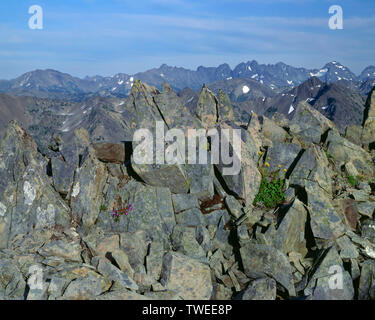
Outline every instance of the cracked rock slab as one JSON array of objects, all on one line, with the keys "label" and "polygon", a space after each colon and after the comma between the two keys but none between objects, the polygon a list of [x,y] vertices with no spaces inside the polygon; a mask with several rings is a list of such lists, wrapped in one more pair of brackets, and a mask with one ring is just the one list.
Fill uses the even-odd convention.
[{"label": "cracked rock slab", "polygon": [[186,300],[208,300],[211,296],[213,288],[211,281],[211,275],[210,268],[206,265],[201,263],[194,259],[176,252],[169,252],[164,256],[162,272],[161,284],[169,290],[173,290],[179,293],[182,298]]}]

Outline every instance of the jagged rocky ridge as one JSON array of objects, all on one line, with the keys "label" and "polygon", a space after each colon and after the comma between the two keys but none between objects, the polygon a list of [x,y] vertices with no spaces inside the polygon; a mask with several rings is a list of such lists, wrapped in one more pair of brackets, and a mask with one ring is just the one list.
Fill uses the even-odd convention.
[{"label": "jagged rocky ridge", "polygon": [[318,69],[297,68],[281,62],[274,64],[260,64],[254,60],[238,64],[233,70],[228,64],[222,64],[217,67],[208,67],[200,66],[195,71],[179,67],[174,67],[164,64],[159,67],[131,75],[123,73],[119,73],[113,76],[100,76],[86,77],[82,79],[51,69],[30,71],[12,80],[0,80],[0,92],[18,96],[33,96],[43,98],[60,99],[74,101],[82,101],[94,95],[117,97],[122,98],[128,95],[135,80],[139,80],[161,89],[164,82],[168,82],[174,90],[180,91],[187,87],[199,91],[202,85],[219,81],[224,82],[237,79],[246,79],[255,81],[267,88],[277,91],[293,88],[312,77],[317,77],[324,82],[331,83],[339,83],[356,91],[366,93],[366,82],[375,80],[375,66],[366,67],[358,77],[348,68],[335,61],[330,62]]},{"label": "jagged rocky ridge", "polygon": [[[42,154],[31,136],[14,121],[10,122],[0,148],[0,298],[5,299],[241,299],[375,299],[375,183],[374,179],[375,165],[375,90],[368,97],[362,125],[348,127],[345,135],[340,134],[335,124],[305,102],[301,102],[290,120],[277,113],[271,119],[253,114],[246,127],[236,121],[229,98],[222,92],[216,97],[206,86],[202,90],[193,115],[166,83],[162,91],[136,81],[126,104],[123,143],[111,141],[95,142],[86,129],[78,129],[67,139],[56,136],[53,144]],[[162,121],[166,128],[235,128],[241,130],[242,155],[241,170],[237,176],[222,176],[224,165],[138,165],[133,162],[131,134],[138,128],[155,129],[155,121]],[[260,188],[262,167],[267,164],[272,171],[280,166],[286,169],[285,199],[274,208],[266,208],[262,203],[252,204]],[[329,286],[332,265],[342,269],[343,288],[332,290]],[[111,215],[111,208],[125,208],[130,203],[134,209],[116,222]]]},{"label": "jagged rocky ridge", "polygon": [[[4,94],[0,94],[0,107],[2,114],[0,121],[0,138],[4,133],[8,122],[12,119],[16,120],[35,138],[38,145],[41,149],[45,149],[54,135],[57,134],[68,139],[72,137],[74,129],[82,127],[89,131],[91,140],[102,141],[109,139],[123,141],[123,128],[126,127],[127,111],[126,105],[130,98],[91,97],[79,103],[66,100],[56,100],[22,96],[11,96]],[[229,96],[233,109],[234,118],[237,122],[246,126],[252,112],[271,118],[275,112],[284,114],[288,119],[292,119],[299,102],[304,100],[335,123],[342,134],[348,126],[361,124],[363,120],[364,105],[367,96],[361,95],[339,84],[327,84],[313,77],[297,87],[279,94],[256,81],[251,79],[237,79],[215,82],[206,86],[218,96],[222,90]],[[195,113],[200,93],[187,88],[177,94],[193,116]]]}]

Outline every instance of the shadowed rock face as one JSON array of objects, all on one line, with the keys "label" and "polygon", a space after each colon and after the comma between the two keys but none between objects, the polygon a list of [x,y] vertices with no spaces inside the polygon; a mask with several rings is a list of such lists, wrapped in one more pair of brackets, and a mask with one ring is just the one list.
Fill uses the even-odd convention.
[{"label": "shadowed rock face", "polygon": [[364,144],[370,148],[373,149],[375,148],[374,143],[375,145],[375,89],[373,89],[370,93],[366,103],[366,106],[364,114],[363,130],[362,135],[362,140],[363,144]]},{"label": "shadowed rock face", "polygon": [[[72,131],[67,136],[53,135],[42,151],[31,135],[16,122],[10,122],[0,146],[0,299],[217,299],[270,300],[277,299],[342,300],[374,298],[375,229],[373,220],[375,207],[374,154],[366,135],[373,108],[371,94],[363,126],[348,131],[344,138],[334,124],[311,106],[301,103],[292,120],[277,114],[270,119],[252,114],[246,126],[240,126],[228,96],[221,91],[218,97],[204,86],[197,102],[197,114],[190,113],[171,87],[165,84],[162,92],[137,80],[128,99],[105,106],[103,100],[97,101],[91,124]],[[224,175],[224,169],[229,166],[220,158],[216,164],[138,164],[133,160],[136,143],[129,140],[136,129],[145,128],[155,134],[157,120],[165,130],[176,127],[181,129],[196,128],[236,129],[240,131],[241,157],[239,172],[233,175]],[[279,192],[285,195],[271,207],[264,201]],[[212,155],[213,140],[207,146],[209,160]],[[112,123],[116,129],[107,130],[102,123]],[[234,153],[234,145],[230,139],[227,146]]]}]

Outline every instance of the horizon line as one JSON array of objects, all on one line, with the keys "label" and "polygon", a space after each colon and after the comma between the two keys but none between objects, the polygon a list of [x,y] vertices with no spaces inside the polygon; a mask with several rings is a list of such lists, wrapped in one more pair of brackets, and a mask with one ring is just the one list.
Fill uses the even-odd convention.
[{"label": "horizon line", "polygon": [[261,63],[253,58],[253,60],[243,61],[238,63],[233,67],[229,63],[225,62],[221,63],[216,66],[210,66],[198,65],[195,69],[189,68],[182,66],[173,66],[166,63],[162,63],[159,67],[155,67],[134,73],[118,72],[114,74],[110,75],[102,75],[98,74],[92,75],[86,75],[82,77],[63,71],[57,69],[49,68],[42,69],[38,68],[25,72],[14,78],[6,79],[1,77],[0,81],[11,81],[16,79],[28,73],[39,71],[54,71],[72,76],[81,80],[85,80],[85,78],[90,78],[98,76],[105,78],[112,78],[119,74],[125,74],[131,76],[135,76],[136,74],[143,73],[166,66],[168,67],[184,69],[190,71],[197,72],[199,68],[203,67],[204,68],[217,68],[224,65],[228,65],[231,70],[232,71],[241,64],[245,63],[244,64],[255,61],[259,65],[274,66],[278,64],[283,64],[297,69],[302,68],[310,71],[314,70],[318,70],[324,68],[328,64],[336,62],[340,65],[344,66],[350,70],[354,74],[358,77],[363,71],[369,67],[375,67],[375,64],[371,64],[363,68],[363,69],[358,75],[354,72],[348,67],[340,62],[336,60],[328,61],[324,66],[320,68],[316,68],[312,69],[301,66],[295,66],[279,61],[276,63]]}]

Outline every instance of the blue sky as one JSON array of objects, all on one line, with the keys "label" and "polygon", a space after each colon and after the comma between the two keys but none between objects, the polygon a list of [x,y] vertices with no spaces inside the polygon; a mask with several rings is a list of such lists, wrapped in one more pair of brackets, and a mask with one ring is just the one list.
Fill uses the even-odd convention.
[{"label": "blue sky", "polygon": [[[337,60],[358,74],[367,65],[375,64],[375,0],[199,0],[13,0],[1,0],[0,5],[0,79],[11,79],[31,70],[50,68],[82,77],[86,75],[111,75],[121,72],[131,74],[165,64],[195,69],[200,65],[215,66],[227,62],[233,69],[238,63],[255,59],[260,63],[274,63],[281,61],[296,66],[319,68],[329,61]],[[344,30],[329,30],[328,25],[329,15],[328,10],[331,5],[342,5],[344,16]],[[44,15],[44,30],[30,30],[27,22],[31,16],[28,12],[29,7],[34,4],[42,6]]]}]

